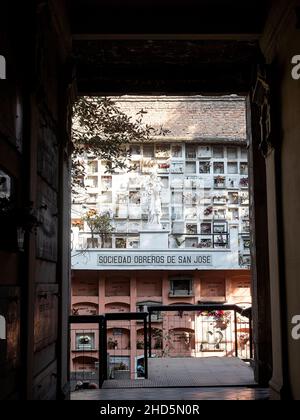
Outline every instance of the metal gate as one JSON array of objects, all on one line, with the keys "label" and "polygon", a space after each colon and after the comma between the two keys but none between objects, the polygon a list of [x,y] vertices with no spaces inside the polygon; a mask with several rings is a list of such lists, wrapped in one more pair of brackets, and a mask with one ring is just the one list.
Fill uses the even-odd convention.
[{"label": "metal gate", "polygon": [[[148,378],[148,313],[108,313],[104,315],[74,315],[69,317],[70,331],[70,352],[71,356],[70,365],[70,378],[71,390],[82,389],[89,389],[101,387],[104,381],[108,379],[125,379]],[[142,326],[143,333],[142,348],[140,349],[138,358],[134,360],[131,354],[131,338],[137,329],[137,324]],[[125,362],[129,359],[129,363]]]},{"label": "metal gate", "polygon": [[236,305],[222,305],[212,304],[186,305],[172,305],[148,306],[149,316],[149,357],[198,357],[221,356],[229,357],[232,356],[238,357],[244,360],[249,360],[253,358],[252,327],[252,313],[251,308],[244,309]]}]

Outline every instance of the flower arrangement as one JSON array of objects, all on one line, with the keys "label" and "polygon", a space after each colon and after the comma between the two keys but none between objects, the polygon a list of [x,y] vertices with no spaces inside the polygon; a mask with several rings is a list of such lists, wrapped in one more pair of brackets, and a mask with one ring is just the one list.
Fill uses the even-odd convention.
[{"label": "flower arrangement", "polygon": [[207,207],[204,211],[204,215],[207,216],[211,215],[213,211],[213,207],[211,206]]},{"label": "flower arrangement", "polygon": [[225,181],[225,177],[223,176],[219,176],[215,177],[215,183],[218,184],[223,184]]},{"label": "flower arrangement", "polygon": [[159,169],[168,169],[170,166],[170,164],[166,163],[162,163],[158,165]]},{"label": "flower arrangement", "polygon": [[240,181],[240,185],[243,187],[247,187],[248,185],[248,178],[241,178]]},{"label": "flower arrangement", "polygon": [[72,227],[77,227],[81,230],[85,229],[84,228],[84,222],[80,219],[75,219],[77,220],[73,220],[72,223]]},{"label": "flower arrangement", "polygon": [[156,157],[169,157],[170,155],[170,147],[166,145],[157,145],[156,148]]},{"label": "flower arrangement", "polygon": [[209,173],[210,171],[211,163],[209,162],[201,162],[200,165],[200,173]]},{"label": "flower arrangement", "polygon": [[144,342],[141,340],[137,340],[137,349],[144,349]]},{"label": "flower arrangement", "polygon": [[200,311],[199,310],[198,315],[208,317],[213,317],[216,324],[216,328],[218,328],[222,330],[225,330],[228,326],[230,322],[230,314],[222,310],[213,310],[209,311]]},{"label": "flower arrangement", "polygon": [[90,337],[88,336],[84,336],[82,337],[81,337],[79,341],[81,345],[82,344],[85,345],[90,343]]},{"label": "flower arrangement", "polygon": [[118,341],[117,340],[113,340],[110,336],[107,343],[108,349],[117,349],[118,345]]}]

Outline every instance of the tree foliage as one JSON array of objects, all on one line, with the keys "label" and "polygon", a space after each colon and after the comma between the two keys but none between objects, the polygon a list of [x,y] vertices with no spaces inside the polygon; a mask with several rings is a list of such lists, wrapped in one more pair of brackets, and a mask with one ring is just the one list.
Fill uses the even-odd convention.
[{"label": "tree foliage", "polygon": [[154,135],[165,135],[167,131],[162,128],[156,130],[152,127],[143,123],[143,117],[146,112],[142,109],[138,112],[135,119],[132,118],[121,111],[117,105],[111,98],[97,97],[80,97],[74,106],[73,119],[72,140],[74,149],[72,163],[73,192],[76,192],[76,187],[82,186],[82,180],[85,174],[85,170],[83,160],[85,156],[89,155],[106,162],[106,169],[108,173],[114,173],[116,169],[120,169],[128,171],[135,168],[128,163],[130,160],[130,151],[128,144],[132,142],[137,142],[141,143],[146,142]]},{"label": "tree foliage", "polygon": [[97,240],[95,238],[95,234],[100,235],[102,246],[108,234],[112,233],[114,229],[111,225],[111,219],[109,213],[99,214],[96,209],[91,209],[84,215],[82,219],[87,225],[90,230],[91,234],[92,243],[92,247],[96,247]]}]

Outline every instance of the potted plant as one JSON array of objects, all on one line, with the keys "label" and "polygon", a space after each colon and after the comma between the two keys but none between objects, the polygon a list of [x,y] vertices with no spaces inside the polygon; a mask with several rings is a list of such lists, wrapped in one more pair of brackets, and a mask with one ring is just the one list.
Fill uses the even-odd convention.
[{"label": "potted plant", "polygon": [[218,177],[215,177],[214,181],[216,189],[217,188],[224,188],[225,186],[225,177],[223,176],[217,176]]},{"label": "potted plant", "polygon": [[163,347],[163,334],[161,330],[155,330],[152,334],[153,339],[155,340],[154,343],[154,349],[162,349]]},{"label": "potted plant", "polygon": [[137,340],[137,349],[144,349],[144,342],[141,340]]},{"label": "potted plant", "polygon": [[107,345],[109,347],[107,348],[113,350],[117,349],[118,345],[118,341],[116,340],[114,340],[110,337],[109,337]]},{"label": "potted plant", "polygon": [[215,319],[215,327],[221,330],[226,330],[230,322],[230,319],[227,314],[223,311],[215,311],[214,317]]}]

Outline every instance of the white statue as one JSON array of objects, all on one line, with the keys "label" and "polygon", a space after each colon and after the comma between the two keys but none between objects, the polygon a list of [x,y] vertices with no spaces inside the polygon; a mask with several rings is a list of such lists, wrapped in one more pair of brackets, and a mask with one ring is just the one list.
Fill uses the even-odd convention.
[{"label": "white statue", "polygon": [[161,198],[160,196],[163,184],[162,183],[155,172],[153,171],[147,179],[145,183],[145,189],[148,196],[149,208],[148,224],[152,226],[161,227],[161,217],[162,213],[161,204]]}]

